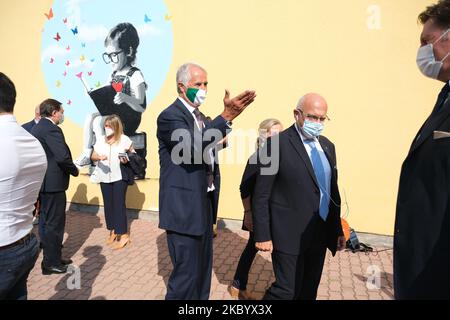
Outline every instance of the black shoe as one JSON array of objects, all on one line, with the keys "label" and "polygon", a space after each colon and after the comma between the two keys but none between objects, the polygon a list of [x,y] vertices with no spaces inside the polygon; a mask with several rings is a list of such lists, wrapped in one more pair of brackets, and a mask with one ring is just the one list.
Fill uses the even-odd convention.
[{"label": "black shoe", "polygon": [[63,274],[67,272],[67,266],[65,265],[61,265],[59,266],[49,266],[51,267],[42,266],[42,274],[44,275],[59,274]]},{"label": "black shoe", "polygon": [[73,263],[73,260],[71,259],[65,259],[61,258],[61,264],[64,265],[69,265]]}]

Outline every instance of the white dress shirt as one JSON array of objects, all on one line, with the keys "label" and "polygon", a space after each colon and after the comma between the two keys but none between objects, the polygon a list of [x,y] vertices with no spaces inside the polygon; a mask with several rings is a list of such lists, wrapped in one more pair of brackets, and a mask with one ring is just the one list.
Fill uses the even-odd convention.
[{"label": "white dress shirt", "polygon": [[95,143],[94,147],[94,151],[100,156],[107,156],[107,159],[98,161],[95,169],[93,173],[90,178],[91,182],[98,183],[111,183],[122,180],[122,176],[121,172],[120,165],[119,153],[125,153],[132,147],[132,142],[130,138],[126,135],[122,134],[119,141],[112,144],[108,144],[105,139],[105,136],[103,136]]},{"label": "white dress shirt", "polygon": [[15,117],[11,114],[0,115],[0,149],[3,152],[0,158],[0,247],[13,243],[27,235],[32,229],[32,214],[47,168],[47,161],[45,153],[39,141],[18,124]]},{"label": "white dress shirt", "polygon": [[[194,113],[194,112],[196,109],[197,108],[193,107],[186,102],[183,98],[179,97],[178,98],[188,110],[193,117],[195,122],[198,129],[202,131],[203,129],[204,128],[200,128],[200,126]],[[214,171],[214,166],[215,162],[214,161],[214,157],[212,149],[212,147],[209,151],[209,155],[211,160],[212,170],[213,173]],[[207,192],[210,192],[215,190],[214,182],[212,185],[211,185],[212,186],[207,188]]]}]

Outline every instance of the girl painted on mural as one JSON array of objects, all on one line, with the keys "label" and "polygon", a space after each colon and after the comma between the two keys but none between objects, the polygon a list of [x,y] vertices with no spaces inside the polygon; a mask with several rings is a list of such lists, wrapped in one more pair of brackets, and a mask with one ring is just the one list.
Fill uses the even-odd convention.
[{"label": "girl painted on mural", "polygon": [[87,116],[85,123],[83,145],[84,149],[83,152],[75,162],[76,165],[81,166],[89,165],[91,161],[92,146],[94,142],[104,135],[103,122],[106,115],[117,114],[121,119],[124,126],[124,133],[128,136],[133,136],[140,124],[142,114],[146,109],[146,93],[147,87],[142,72],[135,66],[137,51],[139,44],[139,37],[137,31],[133,25],[129,23],[121,23],[111,29],[105,40],[105,52],[103,56],[104,63],[111,64],[112,69],[112,73],[108,84],[101,88],[88,92],[100,111]]}]

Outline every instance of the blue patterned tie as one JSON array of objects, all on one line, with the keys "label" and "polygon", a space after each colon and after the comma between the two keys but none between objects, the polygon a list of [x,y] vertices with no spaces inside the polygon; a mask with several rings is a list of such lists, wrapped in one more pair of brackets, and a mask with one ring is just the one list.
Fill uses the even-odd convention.
[{"label": "blue patterned tie", "polygon": [[311,147],[311,160],[320,189],[321,193],[320,201],[319,214],[324,221],[326,221],[329,211],[329,197],[326,191],[326,179],[325,170],[319,153],[316,147],[314,140],[310,140],[305,142]]}]

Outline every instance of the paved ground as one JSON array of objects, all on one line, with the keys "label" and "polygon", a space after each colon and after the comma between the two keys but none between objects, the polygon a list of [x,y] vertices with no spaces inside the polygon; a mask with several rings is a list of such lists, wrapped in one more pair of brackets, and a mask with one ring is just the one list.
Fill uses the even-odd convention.
[{"label": "paved ground", "polygon": [[[119,251],[114,251],[104,244],[108,235],[102,214],[95,215],[71,211],[67,214],[66,233],[64,244],[63,256],[72,258],[75,265],[79,267],[80,280],[80,289],[76,288],[76,270],[72,274],[43,276],[40,269],[41,254],[29,278],[29,299],[163,299],[166,292],[166,285],[171,269],[171,264],[164,232],[157,228],[157,222],[139,219],[129,221],[132,241],[130,245]],[[342,300],[393,299],[392,280],[392,251],[388,250],[368,255],[362,253],[340,252],[334,258],[327,256],[319,291],[319,299]],[[218,237],[214,241],[213,281],[210,299],[232,299],[226,290],[231,281],[240,255],[246,243],[248,235],[245,231],[233,231],[225,228],[219,231]],[[274,279],[272,269],[270,255],[258,253],[250,273],[248,289],[259,298]],[[379,271],[379,289],[368,289],[366,281],[372,270]],[[376,249],[386,249],[381,247]]]}]

